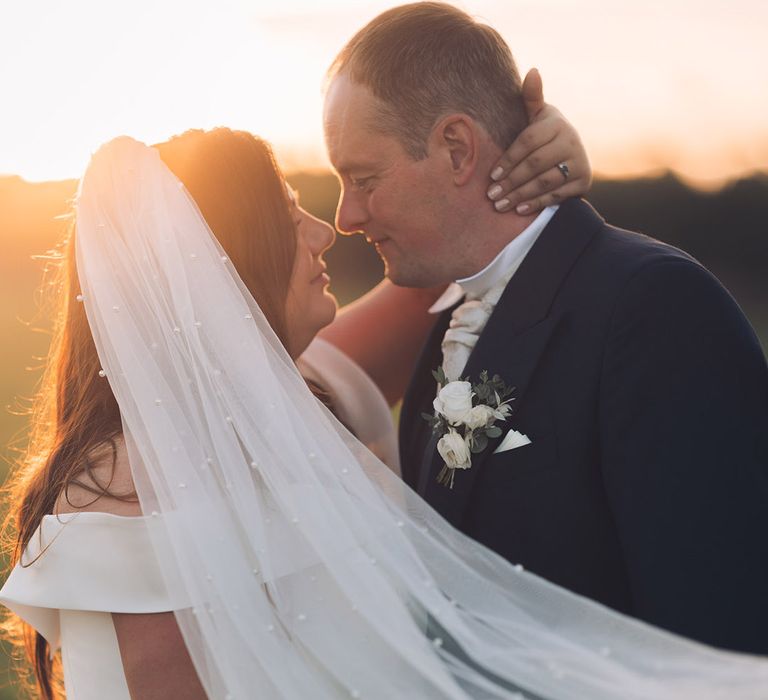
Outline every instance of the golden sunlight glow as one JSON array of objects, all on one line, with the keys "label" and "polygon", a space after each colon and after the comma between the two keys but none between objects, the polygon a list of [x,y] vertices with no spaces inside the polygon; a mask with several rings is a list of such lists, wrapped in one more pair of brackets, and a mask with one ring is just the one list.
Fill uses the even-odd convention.
[{"label": "golden sunlight glow", "polygon": [[[6,3],[0,11],[0,77],[4,106],[0,132],[0,172],[37,180],[78,176],[92,150],[105,140],[124,132],[152,143],[189,128],[225,125],[254,131],[274,142],[287,168],[325,166],[321,127],[321,89],[324,71],[347,37],[392,2],[284,0],[278,4],[245,0],[136,0],[130,4],[92,0],[42,1]],[[513,2],[471,1],[456,3],[495,26],[508,41],[523,72],[535,64],[543,72],[546,94],[580,129],[598,171],[609,176],[630,176],[672,167],[701,185],[768,167],[768,48],[763,35],[768,22],[768,3],[760,0],[519,0]]]}]

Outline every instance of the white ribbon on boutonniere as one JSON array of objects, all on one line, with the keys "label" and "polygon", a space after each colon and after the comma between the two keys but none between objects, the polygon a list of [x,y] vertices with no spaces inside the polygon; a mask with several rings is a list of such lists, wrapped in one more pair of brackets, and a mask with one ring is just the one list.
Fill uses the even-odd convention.
[{"label": "white ribbon on boutonniere", "polygon": [[432,373],[438,384],[438,393],[433,403],[434,414],[422,413],[423,418],[429,422],[435,435],[439,435],[437,450],[445,463],[437,478],[438,483],[453,489],[456,470],[470,469],[472,465],[472,455],[482,453],[488,446],[489,440],[500,437],[503,431],[496,423],[507,419],[512,412],[510,395],[516,390],[507,386],[498,374],[489,379],[487,370],[480,373],[479,382],[472,384],[469,379],[448,381],[442,366]]}]

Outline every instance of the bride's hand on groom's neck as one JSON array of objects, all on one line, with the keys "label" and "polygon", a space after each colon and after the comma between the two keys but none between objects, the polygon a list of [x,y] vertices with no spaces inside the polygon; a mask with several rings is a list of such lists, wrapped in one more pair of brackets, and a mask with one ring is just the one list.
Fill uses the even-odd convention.
[{"label": "bride's hand on groom's neck", "polygon": [[497,210],[503,212],[514,210],[521,215],[530,215],[567,198],[586,194],[591,186],[592,172],[586,151],[576,130],[557,109],[544,101],[542,81],[538,69],[532,68],[523,81],[522,95],[530,123],[518,136],[493,167],[490,176],[488,195]]}]

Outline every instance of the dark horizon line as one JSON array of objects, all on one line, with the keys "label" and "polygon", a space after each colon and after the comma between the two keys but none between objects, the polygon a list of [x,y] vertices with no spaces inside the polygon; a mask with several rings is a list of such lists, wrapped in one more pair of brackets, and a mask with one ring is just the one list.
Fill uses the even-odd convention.
[{"label": "dark horizon line", "polygon": [[[643,174],[622,176],[606,176],[599,173],[594,173],[594,182],[626,183],[671,180],[693,191],[710,192],[717,192],[728,188],[739,182],[755,180],[768,180],[768,168],[764,169],[755,168],[751,171],[727,178],[718,184],[710,186],[692,183],[683,175],[673,168],[664,168]],[[79,178],[75,177],[40,180],[31,180],[17,174],[0,172],[0,186],[7,182],[16,181],[31,186],[75,184]],[[329,168],[298,168],[285,171],[286,177],[306,176],[315,177],[334,176]]]}]

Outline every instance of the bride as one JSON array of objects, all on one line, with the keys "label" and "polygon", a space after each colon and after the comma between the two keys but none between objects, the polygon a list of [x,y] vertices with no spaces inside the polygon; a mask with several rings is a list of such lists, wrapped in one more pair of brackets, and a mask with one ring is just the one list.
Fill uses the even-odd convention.
[{"label": "bride", "polygon": [[[266,144],[240,131],[193,132],[154,149],[123,136],[100,148],[81,180],[67,266],[59,337],[44,382],[54,393],[37,408],[31,454],[17,483],[15,566],[2,591],[2,601],[35,630],[32,655],[42,697],[54,697],[50,652],[60,644],[68,698],[549,698],[759,698],[768,682],[768,662],[699,645],[631,620],[520,570],[453,529],[402,483],[374,454],[387,459],[390,423],[385,404],[365,374],[333,346],[321,342],[303,377],[294,361],[336,313],[321,258],[334,232],[302,210],[277,169]],[[415,315],[388,327],[393,352],[403,334],[426,324]]]}]

